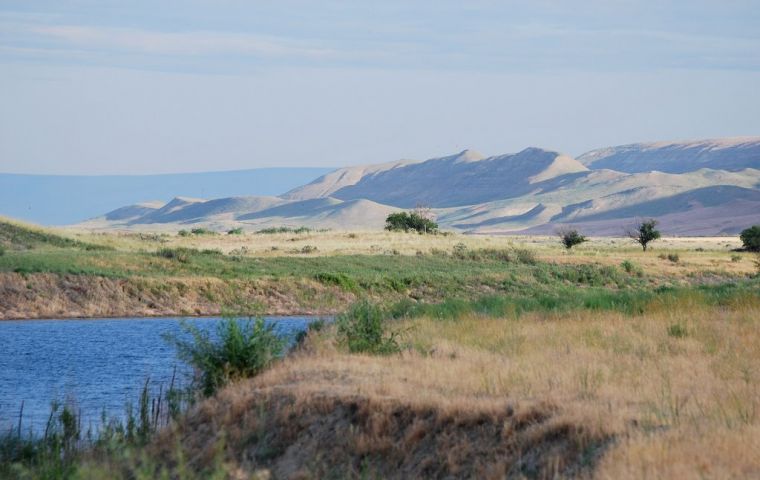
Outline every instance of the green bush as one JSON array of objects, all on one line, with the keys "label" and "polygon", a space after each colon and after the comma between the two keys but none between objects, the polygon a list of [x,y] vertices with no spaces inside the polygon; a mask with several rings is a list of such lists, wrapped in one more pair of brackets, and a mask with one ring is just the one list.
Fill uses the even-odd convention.
[{"label": "green bush", "polygon": [[586,237],[579,233],[578,230],[566,228],[562,228],[557,231],[557,235],[558,235],[563,246],[568,250],[569,250],[574,246],[581,244],[589,240]]},{"label": "green bush", "polygon": [[189,248],[180,247],[174,248],[165,247],[157,250],[155,255],[166,259],[175,260],[182,263],[186,263],[190,261],[190,257],[194,254],[199,253],[198,250]]},{"label": "green bush", "polygon": [[3,256],[5,254],[6,250],[4,246],[0,245],[0,256]]},{"label": "green bush", "polygon": [[230,235],[241,235],[243,234],[243,230],[242,227],[237,227],[227,231],[227,234]]},{"label": "green bush", "polygon": [[189,231],[185,229],[182,229],[178,231],[178,236],[180,236],[185,237],[190,235],[190,233]]},{"label": "green bush", "polygon": [[760,252],[760,225],[755,225],[742,231],[740,235],[740,238],[746,250],[756,252]]},{"label": "green bush", "polygon": [[343,273],[327,273],[323,272],[315,275],[315,279],[322,284],[331,285],[336,285],[347,291],[354,291],[358,289],[358,285],[355,280]]},{"label": "green bush", "polygon": [[428,233],[436,233],[438,229],[437,223],[415,212],[398,212],[387,215],[385,229],[391,231],[402,231],[407,232],[411,230],[421,234]]},{"label": "green bush", "polygon": [[644,274],[643,270],[636,264],[627,259],[621,262],[621,267],[626,273],[638,276],[638,277],[642,277]]},{"label": "green bush", "polygon": [[678,254],[674,253],[670,253],[668,254],[660,254],[658,257],[663,260],[667,260],[673,263],[677,263],[680,261],[680,257]]},{"label": "green bush", "polygon": [[209,333],[191,324],[184,322],[180,325],[185,336],[189,335],[189,339],[177,336],[167,336],[166,339],[177,347],[179,357],[196,370],[195,386],[206,396],[210,396],[230,382],[255,376],[266,368],[283,353],[286,341],[274,332],[274,325],[266,324],[263,318],[247,319],[240,319],[228,317],[217,325],[216,338],[212,338]]},{"label": "green bush", "polygon": [[354,353],[389,354],[400,351],[398,340],[398,332],[386,332],[384,323],[385,315],[380,307],[365,300],[353,305],[336,319],[338,340],[348,348],[349,352]]},{"label": "green bush", "polygon": [[216,235],[216,232],[210,230],[202,227],[197,227],[199,228],[193,228],[190,233],[194,235]]}]

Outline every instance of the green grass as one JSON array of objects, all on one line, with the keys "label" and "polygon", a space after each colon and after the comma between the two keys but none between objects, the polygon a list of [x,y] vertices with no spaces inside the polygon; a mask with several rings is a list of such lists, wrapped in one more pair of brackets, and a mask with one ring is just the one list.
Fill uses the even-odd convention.
[{"label": "green grass", "polygon": [[25,226],[0,220],[0,245],[4,245],[11,249],[31,249],[43,246],[49,246],[63,248],[74,248],[88,250],[109,250],[110,248],[105,246],[84,242],[48,232],[42,229]]},{"label": "green grass", "polygon": [[289,278],[312,278],[326,284],[334,284],[351,291],[363,291],[368,293],[401,292],[426,287],[442,294],[474,288],[501,291],[513,291],[550,287],[555,284],[576,284],[619,287],[640,281],[614,268],[597,265],[558,265],[538,262],[526,253],[511,253],[485,252],[462,258],[445,255],[404,256],[400,255],[360,255],[305,257],[271,257],[261,258],[225,255],[215,250],[199,250],[187,248],[162,248],[156,252],[89,251],[50,248],[25,251],[9,251],[0,258],[0,272],[83,274],[116,277],[214,277],[224,279]]},{"label": "green grass", "polygon": [[407,300],[397,303],[388,309],[388,316],[395,318],[412,318],[425,316],[432,318],[454,320],[465,315],[478,315],[494,317],[516,318],[527,313],[536,312],[566,313],[576,310],[609,311],[631,315],[644,314],[652,311],[677,309],[684,305],[695,306],[726,306],[760,301],[760,284],[756,281],[743,281],[712,286],[695,286],[650,289],[636,288],[613,290],[594,287],[582,289],[567,286],[529,295],[511,296],[489,295],[473,300],[455,298],[432,304],[420,303]]}]

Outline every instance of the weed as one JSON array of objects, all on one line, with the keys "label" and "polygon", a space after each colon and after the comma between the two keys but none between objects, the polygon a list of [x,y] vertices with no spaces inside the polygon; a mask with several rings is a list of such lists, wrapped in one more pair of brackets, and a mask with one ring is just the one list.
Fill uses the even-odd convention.
[{"label": "weed", "polygon": [[232,381],[255,376],[267,367],[284,352],[285,340],[275,333],[273,324],[267,325],[261,317],[241,319],[229,315],[217,325],[216,338],[212,338],[209,333],[187,322],[182,322],[181,327],[185,337],[167,335],[166,339],[176,346],[180,358],[196,370],[195,384],[200,392],[207,396],[213,395],[217,390]]},{"label": "weed", "polygon": [[398,341],[399,333],[394,331],[386,332],[384,323],[385,315],[380,307],[365,300],[353,305],[344,313],[336,319],[338,340],[345,345],[351,353],[389,354],[398,352],[400,348]]},{"label": "weed", "polygon": [[668,326],[667,331],[668,336],[676,338],[683,338],[687,336],[688,332],[686,326],[679,323]]}]

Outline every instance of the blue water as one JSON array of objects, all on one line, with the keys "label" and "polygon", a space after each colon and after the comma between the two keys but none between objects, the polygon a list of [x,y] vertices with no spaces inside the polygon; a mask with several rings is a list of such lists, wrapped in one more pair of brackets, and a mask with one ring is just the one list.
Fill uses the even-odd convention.
[{"label": "blue water", "polygon": [[[186,385],[190,370],[177,359],[175,348],[161,337],[166,333],[181,333],[179,318],[127,318],[123,319],[83,319],[0,321],[0,429],[6,430],[18,422],[19,412],[23,401],[23,428],[37,430],[47,422],[52,400],[72,401],[80,411],[85,422],[97,423],[104,408],[109,416],[122,416],[126,403],[136,404],[141,389],[147,378],[154,392],[162,385],[166,388],[170,382],[176,365],[179,379]],[[306,329],[312,317],[267,317],[267,322],[273,323],[277,332],[292,338],[298,332]],[[186,321],[213,332],[219,318],[193,318]]]}]

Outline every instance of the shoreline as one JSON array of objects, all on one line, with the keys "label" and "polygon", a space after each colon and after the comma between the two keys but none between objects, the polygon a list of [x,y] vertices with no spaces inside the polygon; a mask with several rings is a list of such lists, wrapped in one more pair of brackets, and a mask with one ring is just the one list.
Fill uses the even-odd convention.
[{"label": "shoreline", "polygon": [[[225,317],[218,315],[150,315],[148,316],[74,316],[54,318],[52,317],[34,317],[12,318],[0,318],[0,324],[4,322],[47,321],[62,321],[85,320],[136,320],[159,319],[220,319]],[[304,318],[319,319],[335,318],[335,314],[272,314],[264,313],[259,317],[272,320],[283,320]],[[235,318],[258,318],[257,314],[249,317],[245,316],[238,316]]]}]

